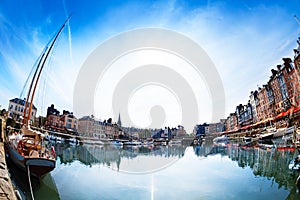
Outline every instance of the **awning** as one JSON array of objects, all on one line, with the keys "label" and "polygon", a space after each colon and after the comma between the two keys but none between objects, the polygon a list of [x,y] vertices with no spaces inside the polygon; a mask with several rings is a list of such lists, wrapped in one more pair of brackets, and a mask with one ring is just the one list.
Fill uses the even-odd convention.
[{"label": "awning", "polygon": [[275,117],[277,119],[281,118],[288,115],[292,113],[292,114],[297,112],[300,111],[300,106],[296,107],[292,107],[287,110],[288,111],[282,112]]},{"label": "awning", "polygon": [[222,134],[228,134],[232,133],[237,132],[241,129],[238,129],[236,126],[235,128],[231,130],[227,130],[223,132],[220,133]]},{"label": "awning", "polygon": [[282,112],[275,117],[277,119],[281,118],[285,116],[285,112]]},{"label": "awning", "polygon": [[294,111],[295,113],[299,111],[300,111],[300,105],[294,109]]},{"label": "awning", "polygon": [[243,127],[240,129],[244,130],[249,128],[251,126],[249,125]]},{"label": "awning", "polygon": [[264,120],[254,123],[256,124],[254,124],[250,126],[254,127],[258,125],[272,121],[274,118],[270,117],[271,118],[268,118]]},{"label": "awning", "polygon": [[284,116],[285,116],[291,113],[292,112],[293,114],[294,110],[294,107],[289,108],[285,113],[284,111]]}]

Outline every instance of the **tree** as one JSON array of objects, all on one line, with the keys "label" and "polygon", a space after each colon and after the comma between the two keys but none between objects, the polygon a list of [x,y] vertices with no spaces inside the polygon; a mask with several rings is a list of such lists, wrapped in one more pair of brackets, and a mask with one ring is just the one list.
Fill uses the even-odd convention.
[{"label": "tree", "polygon": [[0,116],[6,116],[6,112],[7,113],[5,109],[2,109],[0,113]]}]

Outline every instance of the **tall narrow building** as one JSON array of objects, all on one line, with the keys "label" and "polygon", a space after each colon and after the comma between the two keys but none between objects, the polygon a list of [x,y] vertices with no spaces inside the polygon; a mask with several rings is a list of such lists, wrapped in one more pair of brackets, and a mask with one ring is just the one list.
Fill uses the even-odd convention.
[{"label": "tall narrow building", "polygon": [[118,122],[117,123],[119,127],[122,127],[121,119],[120,114],[119,112]]}]

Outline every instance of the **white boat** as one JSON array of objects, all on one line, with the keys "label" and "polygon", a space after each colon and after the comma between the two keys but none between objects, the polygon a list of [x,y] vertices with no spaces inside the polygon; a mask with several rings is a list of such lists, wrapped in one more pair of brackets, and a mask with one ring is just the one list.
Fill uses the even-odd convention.
[{"label": "white boat", "polygon": [[16,166],[39,178],[40,177],[51,171],[55,168],[56,158],[55,150],[53,146],[49,148],[45,143],[43,134],[37,131],[31,129],[29,124],[31,112],[33,104],[33,100],[40,76],[46,61],[58,37],[69,20],[69,17],[61,27],[51,43],[48,44],[42,53],[42,54],[35,69],[34,74],[31,81],[24,106],[23,126],[22,127],[19,134],[15,132],[8,136],[5,142],[5,148],[10,158]]},{"label": "white boat", "polygon": [[168,145],[181,145],[182,143],[182,141],[180,140],[172,140],[170,141],[169,141]]},{"label": "white boat", "polygon": [[290,127],[279,128],[274,131],[274,135],[273,137],[275,138],[280,137],[291,134],[294,132],[294,126]]},{"label": "white boat", "polygon": [[298,156],[298,157],[290,161],[288,168],[291,170],[300,170],[300,156]]},{"label": "white boat", "polygon": [[143,144],[139,141],[128,141],[123,143],[125,144],[123,145],[127,145],[136,146],[141,145]]},{"label": "white boat", "polygon": [[78,140],[75,138],[71,137],[65,140],[67,141],[67,142],[72,145],[76,145],[79,144]]},{"label": "white boat", "polygon": [[274,136],[274,132],[269,132],[261,134],[258,136],[259,141],[260,140],[269,140],[273,138]]},{"label": "white boat", "polygon": [[244,144],[250,144],[252,141],[252,137],[243,137],[242,139]]},{"label": "white boat", "polygon": [[90,139],[85,139],[81,140],[83,144],[87,144],[98,145],[104,145],[105,143],[100,140],[92,138]]},{"label": "white boat", "polygon": [[213,142],[216,143],[228,142],[229,141],[229,137],[225,136],[227,135],[224,135],[217,137],[213,139]]},{"label": "white boat", "polygon": [[55,142],[58,143],[64,143],[64,138],[58,136],[56,137],[55,138]]},{"label": "white boat", "polygon": [[145,140],[141,142],[141,146],[146,147],[153,147],[154,146],[154,142],[149,140]]},{"label": "white boat", "polygon": [[117,140],[114,140],[108,143],[111,145],[118,146],[122,147],[123,145],[123,143]]}]

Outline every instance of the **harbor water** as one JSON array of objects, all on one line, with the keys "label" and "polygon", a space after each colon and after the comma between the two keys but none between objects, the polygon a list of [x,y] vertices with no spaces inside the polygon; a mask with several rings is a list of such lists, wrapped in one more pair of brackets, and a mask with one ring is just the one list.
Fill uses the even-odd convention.
[{"label": "harbor water", "polygon": [[[171,145],[165,146],[134,146],[96,145],[87,144],[79,145],[59,144],[55,145],[57,155],[56,168],[50,173],[43,177],[40,181],[33,179],[32,183],[35,199],[157,199],[204,199],[208,200],[227,199],[300,199],[300,191],[295,183],[300,172],[288,170],[289,161],[299,154],[297,150],[290,148],[279,148],[274,144],[243,145],[238,143],[228,143],[214,144],[208,140],[200,145],[194,146]],[[16,184],[24,199],[31,199],[27,175],[14,167],[8,160],[12,181]]]}]

